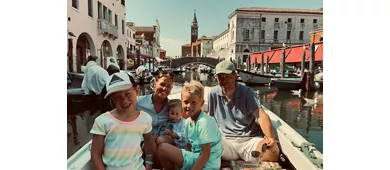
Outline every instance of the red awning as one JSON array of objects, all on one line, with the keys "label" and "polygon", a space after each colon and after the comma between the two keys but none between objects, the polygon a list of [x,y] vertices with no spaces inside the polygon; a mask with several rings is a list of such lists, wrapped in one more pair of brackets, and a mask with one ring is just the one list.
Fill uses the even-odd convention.
[{"label": "red awning", "polygon": [[[288,55],[286,59],[286,63],[297,63],[301,62],[301,60],[303,52],[303,45],[299,45],[301,46],[295,46],[290,48],[286,48],[285,53],[286,57]],[[280,59],[282,51],[282,49],[278,49],[274,51],[264,51],[264,63],[266,63],[267,56],[271,57],[269,63],[280,63]],[[320,44],[315,44],[315,61],[323,61],[323,43],[318,43]],[[251,57],[251,64],[253,64],[256,58],[257,63],[261,63],[261,53],[253,53]],[[309,59],[309,45],[306,44],[306,51],[305,55],[306,59],[304,60],[308,61]]]}]

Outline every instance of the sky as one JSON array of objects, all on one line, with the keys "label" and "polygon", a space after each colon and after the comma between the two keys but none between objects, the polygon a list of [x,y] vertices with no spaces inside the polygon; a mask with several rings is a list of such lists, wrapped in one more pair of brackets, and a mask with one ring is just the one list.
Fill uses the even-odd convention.
[{"label": "sky", "polygon": [[177,56],[181,55],[181,46],[190,42],[190,28],[194,13],[195,9],[199,28],[198,29],[198,37],[205,36],[209,37],[218,35],[227,29],[228,21],[228,17],[235,9],[243,7],[258,7],[281,8],[308,9],[318,9],[323,7],[323,0],[126,0],[126,22],[134,22],[136,26],[151,26],[155,24],[157,18],[160,25],[160,45],[166,52],[166,56]]}]

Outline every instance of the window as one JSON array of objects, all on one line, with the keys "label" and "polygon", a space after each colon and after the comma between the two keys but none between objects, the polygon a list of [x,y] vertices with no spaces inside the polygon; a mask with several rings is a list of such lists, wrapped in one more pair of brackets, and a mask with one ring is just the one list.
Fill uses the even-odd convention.
[{"label": "window", "polygon": [[305,19],[302,18],[300,21],[300,23],[304,23]]},{"label": "window", "polygon": [[262,19],[262,22],[266,22],[266,18],[264,17],[260,18]]},{"label": "window", "polygon": [[317,23],[317,19],[313,19],[313,24],[316,24]]},{"label": "window", "polygon": [[124,7],[125,5],[125,0],[121,0],[121,3]]},{"label": "window", "polygon": [[107,20],[107,7],[103,5],[103,19]]},{"label": "window", "polygon": [[91,17],[93,17],[93,0],[88,0],[88,15]]},{"label": "window", "polygon": [[115,13],[115,26],[119,27],[118,26],[118,17]]},{"label": "window", "polygon": [[304,35],[304,31],[300,31],[299,34],[299,40],[303,40]]},{"label": "window", "polygon": [[274,21],[276,23],[280,22],[279,21],[279,18],[275,18]]},{"label": "window", "polygon": [[122,34],[125,34],[125,27],[124,20],[122,20]]},{"label": "window", "polygon": [[289,40],[291,39],[291,31],[287,31],[287,34],[286,39]]},{"label": "window", "polygon": [[274,32],[274,40],[277,40],[278,38],[278,31],[276,29]]},{"label": "window", "polygon": [[292,18],[288,18],[287,22],[290,23],[292,22]]},{"label": "window", "polygon": [[249,39],[249,30],[245,30],[245,39]]},{"label": "window", "polygon": [[265,30],[261,30],[261,39],[265,39]]},{"label": "window", "polygon": [[133,39],[135,39],[135,33],[133,33]]},{"label": "window", "polygon": [[98,18],[101,19],[102,19],[103,15],[102,17],[103,14],[102,11],[103,13],[102,9],[102,5],[99,1],[98,3]]},{"label": "window", "polygon": [[78,0],[72,0],[72,7],[78,9]]},{"label": "window", "polygon": [[108,20],[111,24],[112,22],[112,11],[110,10],[108,10]]}]

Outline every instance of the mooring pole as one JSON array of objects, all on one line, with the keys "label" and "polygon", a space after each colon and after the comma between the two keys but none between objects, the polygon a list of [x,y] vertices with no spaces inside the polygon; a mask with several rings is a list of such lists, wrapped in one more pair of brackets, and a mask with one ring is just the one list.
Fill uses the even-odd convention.
[{"label": "mooring pole", "polygon": [[280,68],[281,78],[284,78],[285,76],[285,72],[284,74],[285,68],[284,69],[285,63],[285,48],[282,48],[282,53],[280,57]]}]

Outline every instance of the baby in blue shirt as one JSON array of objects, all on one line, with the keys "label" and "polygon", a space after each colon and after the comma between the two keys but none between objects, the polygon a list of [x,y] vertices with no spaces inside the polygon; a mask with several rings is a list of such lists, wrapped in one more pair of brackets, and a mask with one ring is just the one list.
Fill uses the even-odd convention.
[{"label": "baby in blue shirt", "polygon": [[185,140],[185,120],[182,116],[182,111],[181,100],[177,99],[173,99],[172,101],[171,99],[168,105],[168,119],[169,121],[167,129],[164,130],[164,134],[169,136],[174,140],[174,144],[179,148],[185,149],[186,145]]}]

